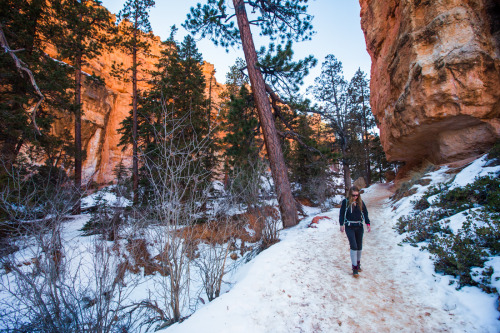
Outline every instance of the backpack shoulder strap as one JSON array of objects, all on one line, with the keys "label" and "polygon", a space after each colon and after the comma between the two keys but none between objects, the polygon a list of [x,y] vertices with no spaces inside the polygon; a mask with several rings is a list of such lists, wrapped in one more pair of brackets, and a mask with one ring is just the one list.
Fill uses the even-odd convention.
[{"label": "backpack shoulder strap", "polygon": [[349,207],[348,208],[348,203],[349,203],[347,198],[343,199],[345,200],[345,205],[344,220],[344,224],[345,224],[347,220],[346,217],[347,211]]}]

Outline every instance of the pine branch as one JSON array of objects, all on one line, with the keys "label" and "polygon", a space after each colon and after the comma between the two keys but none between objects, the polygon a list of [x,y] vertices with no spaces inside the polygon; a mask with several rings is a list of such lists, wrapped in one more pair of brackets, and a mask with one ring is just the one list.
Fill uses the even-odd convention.
[{"label": "pine branch", "polygon": [[298,143],[309,151],[318,153],[322,156],[324,155],[317,149],[308,145],[302,141],[301,136],[293,130],[292,126],[289,123],[283,116],[281,112],[281,108],[278,103],[285,105],[291,106],[280,98],[272,89],[267,83],[266,85],[266,90],[270,96],[272,100],[272,106],[275,112],[274,113],[283,123],[288,129],[288,131],[282,132],[278,130],[277,131],[280,136],[284,138],[290,138],[298,142]]},{"label": "pine branch", "polygon": [[39,107],[45,98],[41,92],[37,84],[33,74],[29,69],[25,63],[17,57],[16,52],[21,50],[11,50],[9,46],[8,42],[3,31],[3,27],[0,23],[0,44],[4,50],[4,52],[9,54],[15,62],[16,67],[22,76],[23,71],[28,75],[30,82],[39,98],[38,102],[34,106],[30,113],[31,113],[32,122],[37,133],[41,136],[41,133],[36,123],[36,117],[37,111]]}]

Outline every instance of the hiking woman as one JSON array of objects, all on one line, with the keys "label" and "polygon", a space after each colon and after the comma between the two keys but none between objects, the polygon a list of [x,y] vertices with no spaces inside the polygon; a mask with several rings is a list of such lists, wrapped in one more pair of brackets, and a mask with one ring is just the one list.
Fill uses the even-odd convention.
[{"label": "hiking woman", "polygon": [[354,186],[349,189],[347,198],[342,201],[342,203],[339,215],[340,231],[346,233],[350,246],[350,253],[352,265],[353,276],[357,278],[358,274],[361,270],[360,263],[361,257],[363,233],[364,233],[363,224],[364,222],[367,226],[368,233],[371,231],[370,222],[366,206],[362,200],[359,189]]}]

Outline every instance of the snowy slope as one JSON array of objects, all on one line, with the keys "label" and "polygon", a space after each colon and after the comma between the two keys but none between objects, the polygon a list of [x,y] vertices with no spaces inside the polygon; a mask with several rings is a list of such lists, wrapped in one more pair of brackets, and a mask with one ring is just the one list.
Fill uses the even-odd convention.
[{"label": "snowy slope", "polygon": [[[191,295],[196,306],[183,309],[183,314],[187,314],[199,304],[198,310],[186,320],[161,330],[168,333],[213,332],[418,332],[478,332],[493,333],[500,332],[498,302],[495,295],[482,292],[477,288],[467,287],[457,290],[455,278],[435,273],[429,253],[407,244],[400,245],[404,235],[400,235],[393,229],[397,219],[412,212],[412,202],[420,198],[429,186],[453,180],[453,186],[462,186],[473,181],[476,176],[492,172],[499,174],[500,166],[485,167],[486,159],[477,159],[455,177],[445,167],[424,176],[431,181],[428,185],[415,185],[416,193],[397,202],[390,201],[390,185],[376,184],[365,190],[363,198],[368,207],[373,231],[365,234],[361,277],[355,280],[351,274],[348,242],[344,234],[340,232],[338,222],[339,208],[321,214],[319,209],[306,208],[308,215],[299,225],[281,232],[281,241],[263,252],[245,265],[241,259],[228,265],[229,273],[224,277],[223,290],[230,290],[210,303],[201,306],[200,282],[195,267],[191,269]],[[91,250],[94,237],[82,237],[80,229],[90,219],[89,214],[69,218],[62,231],[63,242],[68,248],[67,253],[78,266],[69,269],[85,277],[84,267],[93,268]],[[127,299],[139,301],[148,296],[158,283],[165,283],[159,275],[139,276],[140,284],[127,295]],[[124,207],[130,203],[107,192],[85,198],[86,207],[93,206],[99,201],[107,201],[108,205]],[[500,257],[491,257],[488,264],[496,269],[492,277],[494,286],[500,290]],[[466,218],[460,213],[449,218],[450,229],[459,230]],[[20,262],[27,262],[37,256],[25,248],[17,254]],[[315,216],[327,216],[331,219],[321,219],[312,229],[309,225]],[[0,293],[0,299],[7,300],[7,294]],[[7,282],[14,277],[6,274]]]},{"label": "snowy slope", "polygon": [[[405,206],[393,211],[388,198],[390,194],[386,185],[377,184],[369,188],[362,197],[369,209],[373,232],[365,234],[361,278],[353,279],[351,275],[347,239],[338,229],[338,208],[326,213],[332,220],[322,219],[316,228],[307,228],[312,216],[301,222],[298,226],[282,232],[282,241],[262,253],[242,269],[235,278],[236,283],[230,291],[197,311],[185,321],[162,331],[168,333],[205,332],[397,332],[500,332],[499,314],[496,309],[494,296],[483,293],[476,288],[462,288],[459,292],[450,283],[450,277],[436,274],[428,254],[410,246],[398,246],[401,236],[394,231],[395,215],[404,214]],[[432,176],[437,182],[447,178],[439,172]]]}]

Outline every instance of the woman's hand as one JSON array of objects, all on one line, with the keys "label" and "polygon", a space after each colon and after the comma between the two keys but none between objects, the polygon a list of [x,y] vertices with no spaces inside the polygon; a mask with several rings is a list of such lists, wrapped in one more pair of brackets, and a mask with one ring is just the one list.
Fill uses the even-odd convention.
[{"label": "woman's hand", "polygon": [[371,228],[370,224],[367,224],[367,231],[370,232],[371,232]]},{"label": "woman's hand", "polygon": [[343,232],[345,231],[345,227],[343,226],[344,225],[340,226],[340,231]]}]

